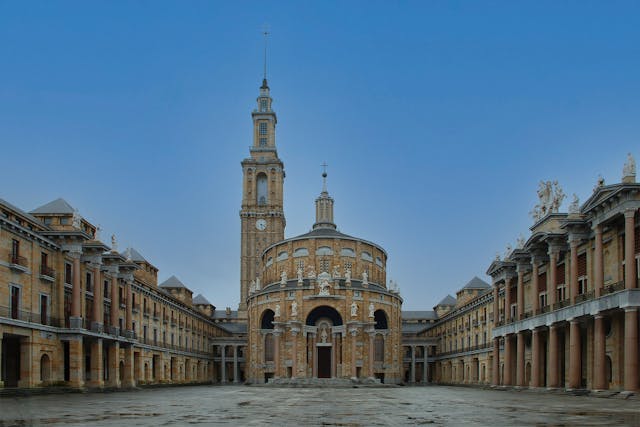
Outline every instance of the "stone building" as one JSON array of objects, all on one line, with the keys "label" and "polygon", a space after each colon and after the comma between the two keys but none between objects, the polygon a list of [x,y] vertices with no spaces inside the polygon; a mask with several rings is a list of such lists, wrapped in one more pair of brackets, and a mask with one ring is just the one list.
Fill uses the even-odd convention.
[{"label": "stone building", "polygon": [[[638,310],[640,306],[640,214],[640,186],[635,179],[635,162],[630,154],[620,183],[605,185],[601,178],[586,202],[581,205],[575,195],[567,213],[557,211],[564,196],[556,183],[542,182],[538,192],[540,203],[533,212],[534,222],[529,239],[520,238],[516,249],[509,248],[504,258],[496,257],[486,273],[493,278],[493,286],[465,303],[458,301],[448,314],[440,313],[434,327],[424,331],[424,335],[438,339],[434,381],[445,383],[479,383],[520,387],[607,390],[634,392],[639,390],[639,361]],[[479,342],[469,340],[469,330],[474,335],[482,334]]]},{"label": "stone building", "polygon": [[63,385],[79,388],[125,387],[153,383],[210,382],[216,380],[213,356],[210,349],[213,337],[234,335],[213,321],[215,309],[201,294],[192,299],[192,292],[174,276],[159,285],[157,279],[158,269],[133,248],[118,253],[114,237],[110,248],[99,239],[99,230],[61,198],[27,213],[0,199],[0,387],[33,387]]}]

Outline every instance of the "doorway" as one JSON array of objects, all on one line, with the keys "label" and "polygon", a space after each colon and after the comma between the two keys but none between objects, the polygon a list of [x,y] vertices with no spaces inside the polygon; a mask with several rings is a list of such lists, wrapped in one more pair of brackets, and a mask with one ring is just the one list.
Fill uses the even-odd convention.
[{"label": "doorway", "polygon": [[318,367],[318,378],[331,378],[331,346],[317,346],[317,353],[318,357],[317,361]]},{"label": "doorway", "polygon": [[1,378],[4,382],[5,387],[17,387],[20,379],[20,338],[4,335],[2,342],[2,353],[1,368],[2,374]]}]

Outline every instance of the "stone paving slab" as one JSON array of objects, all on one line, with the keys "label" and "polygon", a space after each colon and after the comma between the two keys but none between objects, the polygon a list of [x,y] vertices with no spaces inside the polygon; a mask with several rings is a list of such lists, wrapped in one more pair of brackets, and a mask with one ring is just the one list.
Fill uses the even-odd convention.
[{"label": "stone paving slab", "polygon": [[230,386],[197,386],[189,387],[149,389],[114,393],[93,393],[0,398],[0,427],[19,425],[111,426],[132,425],[150,426],[197,425],[323,425],[346,426],[419,425],[530,426],[598,426],[602,425],[629,426],[640,425],[640,403],[636,400],[609,399],[565,394],[506,391],[444,386],[377,388],[289,388]]}]

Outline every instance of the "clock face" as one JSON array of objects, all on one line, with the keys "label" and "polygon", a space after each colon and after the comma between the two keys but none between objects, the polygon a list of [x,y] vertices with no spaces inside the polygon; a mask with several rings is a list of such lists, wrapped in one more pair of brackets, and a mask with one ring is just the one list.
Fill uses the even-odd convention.
[{"label": "clock face", "polygon": [[267,228],[267,224],[266,220],[262,219],[258,219],[255,225],[258,230],[262,231],[266,229]]}]

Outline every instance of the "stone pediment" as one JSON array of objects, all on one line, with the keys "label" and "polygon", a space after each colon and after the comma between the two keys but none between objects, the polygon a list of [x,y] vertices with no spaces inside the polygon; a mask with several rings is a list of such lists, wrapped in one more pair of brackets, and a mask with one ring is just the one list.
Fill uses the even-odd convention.
[{"label": "stone pediment", "polygon": [[569,215],[566,213],[559,213],[555,212],[546,215],[534,224],[530,229],[534,235],[539,232],[562,233],[561,225],[562,221]]}]

